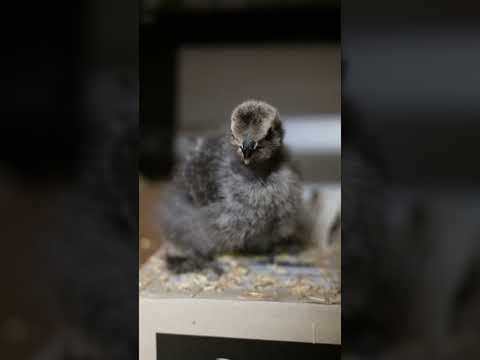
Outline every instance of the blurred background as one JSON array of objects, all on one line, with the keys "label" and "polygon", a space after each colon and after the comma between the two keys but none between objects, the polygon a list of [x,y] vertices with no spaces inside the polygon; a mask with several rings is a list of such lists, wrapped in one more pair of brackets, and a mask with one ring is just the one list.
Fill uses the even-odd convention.
[{"label": "blurred background", "polygon": [[[0,265],[0,280],[4,290],[0,302],[0,356],[4,359],[133,359],[138,352],[138,194],[137,189],[138,111],[138,4],[134,1],[117,2],[101,0],[67,4],[29,4],[27,11],[24,4],[14,5],[3,13],[2,60],[2,120],[0,126],[0,238],[2,242]],[[11,14],[21,14],[21,20]]]},{"label": "blurred background", "polygon": [[[292,152],[294,160],[298,163],[307,187],[314,184],[340,190],[341,132],[341,69],[340,44],[339,1],[323,1],[144,1],[141,34],[142,71],[141,122],[142,131],[140,169],[142,177],[140,188],[140,231],[141,235],[140,252],[141,262],[159,245],[155,243],[159,237],[150,215],[161,194],[161,170],[169,167],[167,156],[172,139],[167,136],[222,134],[229,130],[231,111],[242,101],[252,98],[263,99],[278,108],[286,130],[285,142]],[[160,149],[160,145],[166,146],[166,152]]]},{"label": "blurred background", "polygon": [[478,155],[479,151],[480,117],[478,94],[480,48],[474,40],[479,37],[478,8],[466,0],[455,3],[433,1],[421,3],[414,1],[385,2],[376,0],[342,2],[342,206],[343,231],[342,256],[342,337],[344,358],[421,359],[474,359],[480,357],[478,306],[471,306],[480,302],[480,203]]}]

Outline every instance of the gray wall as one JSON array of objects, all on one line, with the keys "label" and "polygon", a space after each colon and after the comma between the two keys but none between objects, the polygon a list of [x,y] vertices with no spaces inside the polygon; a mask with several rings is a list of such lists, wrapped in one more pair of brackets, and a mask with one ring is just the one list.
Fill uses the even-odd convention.
[{"label": "gray wall", "polygon": [[[278,108],[282,117],[288,119],[304,116],[315,121],[315,116],[337,114],[337,119],[341,109],[341,75],[340,48],[331,46],[317,47],[225,47],[185,47],[180,50],[178,58],[179,64],[176,115],[179,133],[204,133],[224,131],[228,128],[230,115],[234,107],[244,100],[251,98],[259,98],[265,100]],[[340,152],[326,154],[319,152],[307,154],[298,154],[297,159],[302,164],[303,172],[307,174],[307,180],[314,181],[336,182],[340,180]],[[319,131],[318,142],[322,142],[322,135]]]}]

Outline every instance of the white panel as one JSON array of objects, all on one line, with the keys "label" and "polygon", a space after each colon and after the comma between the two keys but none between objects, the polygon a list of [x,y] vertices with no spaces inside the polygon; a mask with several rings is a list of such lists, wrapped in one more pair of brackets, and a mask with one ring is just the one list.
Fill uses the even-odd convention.
[{"label": "white panel", "polygon": [[225,337],[229,338],[260,339],[278,341],[288,341],[325,344],[341,344],[341,318],[340,305],[328,305],[297,303],[290,303],[259,301],[244,301],[197,299],[165,299],[140,297],[139,321],[140,341],[140,360],[156,360],[156,333],[162,333]]}]

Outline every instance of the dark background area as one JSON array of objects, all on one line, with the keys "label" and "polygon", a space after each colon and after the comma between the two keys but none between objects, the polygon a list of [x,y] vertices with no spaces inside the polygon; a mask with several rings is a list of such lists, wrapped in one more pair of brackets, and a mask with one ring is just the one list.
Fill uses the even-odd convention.
[{"label": "dark background area", "polygon": [[480,28],[474,18],[477,6],[467,2],[419,2],[343,1],[342,6],[342,59],[343,63],[342,128],[342,227],[342,338],[344,355],[356,358],[421,359],[425,358],[472,359],[478,357],[478,310],[470,305],[479,302],[480,284],[479,169],[477,162],[480,111],[477,92],[480,49],[474,39],[478,38]]},{"label": "dark background area", "polygon": [[474,15],[479,13],[475,6],[465,1],[448,5],[444,2],[428,2],[424,5],[408,2],[396,2],[387,5],[379,1],[369,1],[363,4],[356,4],[347,1],[342,8],[342,41],[343,59],[347,66],[343,90],[346,100],[361,112],[364,125],[377,139],[378,153],[382,155],[387,173],[397,182],[419,185],[430,183],[445,186],[474,186],[479,183],[480,177],[479,167],[473,165],[479,149],[477,139],[480,128],[478,121],[480,110],[477,93],[480,77],[476,70],[480,54],[480,49],[475,40],[480,36],[480,29]]},{"label": "dark background area", "polygon": [[0,237],[3,246],[0,271],[3,288],[0,311],[0,347],[2,358],[30,360],[35,353],[41,359],[84,358],[90,352],[100,359],[132,359],[138,351],[138,194],[137,169],[138,127],[138,5],[134,2],[95,1],[78,4],[18,4],[4,10],[2,45],[2,121],[0,125]]}]

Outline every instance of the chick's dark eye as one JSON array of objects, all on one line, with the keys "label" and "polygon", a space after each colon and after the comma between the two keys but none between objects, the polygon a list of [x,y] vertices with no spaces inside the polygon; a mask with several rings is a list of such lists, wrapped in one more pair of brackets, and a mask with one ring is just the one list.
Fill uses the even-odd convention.
[{"label": "chick's dark eye", "polygon": [[268,131],[268,132],[264,139],[268,141],[272,140],[273,136],[273,131],[271,127]]}]

